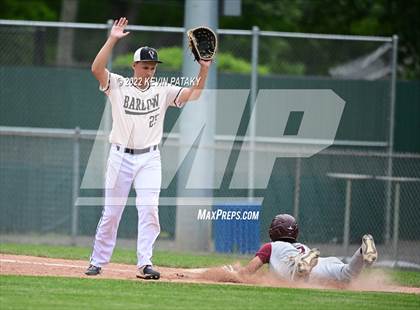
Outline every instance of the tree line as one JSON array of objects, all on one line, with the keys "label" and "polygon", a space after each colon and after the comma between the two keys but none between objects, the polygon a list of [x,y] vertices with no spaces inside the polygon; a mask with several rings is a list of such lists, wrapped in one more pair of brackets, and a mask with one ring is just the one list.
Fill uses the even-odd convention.
[{"label": "tree line", "polygon": [[[399,37],[399,47],[398,51],[399,65],[398,72],[401,79],[420,79],[420,0],[246,0],[242,0],[241,9],[241,16],[220,16],[219,27],[233,29],[251,29],[255,24],[262,30],[360,35],[390,36],[396,33]],[[0,19],[14,19],[56,21],[69,21],[95,23],[101,23],[119,16],[127,16],[131,24],[183,27],[184,13],[184,0],[16,0],[0,0]],[[323,66],[323,62],[327,63],[332,55],[331,49],[341,50],[343,59],[360,56],[359,52],[350,47],[330,45],[317,50],[317,45],[310,46],[316,50],[308,50],[298,44],[278,40],[273,47],[273,42],[262,43],[261,50],[263,58],[262,63],[269,66],[274,73],[289,69],[310,74],[327,70],[327,65]],[[248,59],[248,43],[234,42],[233,50],[237,52],[237,57]],[[302,68],[300,61],[291,58],[299,56],[305,59],[310,57],[312,52],[322,63]],[[292,59],[282,64],[278,59]]]}]

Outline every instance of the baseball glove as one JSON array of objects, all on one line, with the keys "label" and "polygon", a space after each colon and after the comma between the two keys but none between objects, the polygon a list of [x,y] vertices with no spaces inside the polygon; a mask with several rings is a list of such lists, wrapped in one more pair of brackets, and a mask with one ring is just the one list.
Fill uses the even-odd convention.
[{"label": "baseball glove", "polygon": [[204,60],[208,61],[213,59],[215,55],[217,48],[217,39],[215,33],[211,29],[207,27],[203,26],[191,29],[187,32],[189,42],[189,46],[193,54],[196,61]]}]

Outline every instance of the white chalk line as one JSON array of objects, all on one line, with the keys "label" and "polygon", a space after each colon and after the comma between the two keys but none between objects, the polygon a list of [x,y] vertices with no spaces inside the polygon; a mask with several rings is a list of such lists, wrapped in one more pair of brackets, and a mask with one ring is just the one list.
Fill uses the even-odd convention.
[{"label": "white chalk line", "polygon": [[[67,264],[53,263],[31,262],[27,261],[23,261],[7,259],[0,259],[0,263],[11,263],[20,264],[39,265],[53,267],[68,267],[73,268],[84,269],[87,267],[76,265]],[[106,270],[111,271],[122,272],[133,273],[133,270],[127,270],[111,268],[106,268]]]},{"label": "white chalk line", "polygon": [[[86,267],[78,265],[64,264],[58,263],[54,263],[34,262],[17,260],[7,259],[0,259],[0,263],[6,263],[21,264],[38,265],[50,267],[65,267],[72,268],[85,269]],[[194,269],[186,269],[182,271],[184,271],[194,273],[202,273],[208,270],[207,268],[198,268]],[[110,268],[107,267],[106,270],[109,271],[120,272],[133,273],[133,270],[129,270]]]}]

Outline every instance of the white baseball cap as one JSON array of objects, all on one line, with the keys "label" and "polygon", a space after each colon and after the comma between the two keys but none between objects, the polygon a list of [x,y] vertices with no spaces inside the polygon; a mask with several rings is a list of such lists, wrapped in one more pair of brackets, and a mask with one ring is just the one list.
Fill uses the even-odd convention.
[{"label": "white baseball cap", "polygon": [[162,63],[158,58],[158,54],[156,50],[156,49],[146,46],[142,47],[141,47],[135,51],[133,59],[134,62],[143,61],[154,61],[152,62]]}]

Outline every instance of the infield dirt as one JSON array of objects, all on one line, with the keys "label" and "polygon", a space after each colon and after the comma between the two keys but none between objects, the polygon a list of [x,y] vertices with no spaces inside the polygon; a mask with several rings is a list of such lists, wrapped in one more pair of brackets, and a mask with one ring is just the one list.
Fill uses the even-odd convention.
[{"label": "infield dirt", "polygon": [[[161,279],[158,281],[189,283],[225,284],[238,285],[251,285],[277,287],[330,289],[360,291],[373,291],[420,294],[420,288],[400,286],[392,283],[385,273],[375,270],[366,275],[361,276],[347,285],[335,283],[312,283],[296,282],[292,283],[280,280],[269,275],[268,271],[262,271],[250,276],[238,276],[218,267],[212,268],[189,269],[181,268],[172,268],[155,266],[161,273]],[[0,275],[20,275],[43,276],[57,276],[83,278],[87,278],[84,272],[89,262],[78,260],[70,260],[18,255],[0,254]],[[104,268],[99,276],[88,277],[100,280],[101,279],[119,279],[139,281],[144,281],[136,278],[136,265],[119,264],[111,263]]]}]

